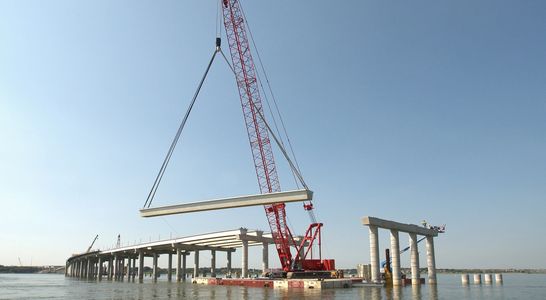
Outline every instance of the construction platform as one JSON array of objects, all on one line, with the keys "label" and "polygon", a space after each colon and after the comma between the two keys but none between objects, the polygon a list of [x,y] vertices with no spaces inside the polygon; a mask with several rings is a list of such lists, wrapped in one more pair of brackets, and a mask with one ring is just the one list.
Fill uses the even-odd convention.
[{"label": "construction platform", "polygon": [[279,279],[257,278],[253,279],[247,278],[221,278],[199,277],[192,279],[193,284],[213,285],[226,285],[237,286],[271,288],[279,288],[288,289],[292,288],[315,289],[347,288],[352,287],[354,281],[352,278],[330,279]]}]

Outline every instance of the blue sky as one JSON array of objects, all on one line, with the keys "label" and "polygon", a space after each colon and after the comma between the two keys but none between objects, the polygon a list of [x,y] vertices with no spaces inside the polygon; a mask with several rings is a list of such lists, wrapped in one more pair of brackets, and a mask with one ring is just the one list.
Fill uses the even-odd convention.
[{"label": "blue sky", "polygon": [[[316,213],[325,224],[324,254],[335,259],[341,268],[369,262],[368,230],[359,223],[365,214],[412,224],[425,219],[434,224],[447,224],[447,232],[436,240],[437,267],[497,267],[544,268],[546,192],[546,4],[542,1],[242,1],[306,180],[315,194]],[[138,214],[182,116],[214,48],[216,1],[2,1],[0,7],[0,201],[3,210],[0,220],[0,264],[41,264],[62,264],[71,253],[84,251],[97,233],[99,247],[110,247],[120,233],[123,243],[244,227],[267,229],[263,208],[257,207],[142,220]],[[153,204],[160,205],[258,192],[235,82],[224,62],[218,59],[211,71]],[[310,221],[298,203],[287,206],[292,231],[302,233]],[[295,188],[285,163],[277,151],[281,185],[286,190]],[[252,249],[251,267],[259,267],[259,249]],[[388,232],[380,232],[382,249],[388,246]],[[279,265],[272,250],[270,262]]]}]

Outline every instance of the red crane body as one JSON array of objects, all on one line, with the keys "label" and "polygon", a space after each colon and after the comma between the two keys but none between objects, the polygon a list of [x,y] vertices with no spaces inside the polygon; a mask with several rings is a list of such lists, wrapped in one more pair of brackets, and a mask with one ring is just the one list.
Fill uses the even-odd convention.
[{"label": "red crane body", "polygon": [[[222,7],[224,24],[242,107],[252,153],[253,159],[261,193],[269,193],[281,191],[268,131],[266,124],[262,118],[264,115],[256,71],[247,36],[244,17],[238,0],[222,0]],[[310,225],[303,240],[297,245],[287,224],[286,220],[285,203],[278,203],[264,206],[266,214],[283,270],[287,272],[297,270],[331,270],[335,268],[333,260],[305,259],[308,253],[312,250],[313,242],[318,239],[318,245],[320,250],[320,230],[323,223],[314,223]],[[291,246],[295,247],[297,255],[293,258],[290,250]]]}]

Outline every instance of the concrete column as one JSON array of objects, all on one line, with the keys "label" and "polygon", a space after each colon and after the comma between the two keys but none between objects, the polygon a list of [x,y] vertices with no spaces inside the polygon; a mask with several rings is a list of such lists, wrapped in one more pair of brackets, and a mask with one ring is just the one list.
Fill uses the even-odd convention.
[{"label": "concrete column", "polygon": [[484,280],[485,284],[492,284],[493,280],[492,282],[492,274],[484,274]]},{"label": "concrete column", "polygon": [[120,260],[119,265],[120,263],[119,270],[119,280],[123,281],[123,278],[125,270],[125,258],[122,257]]},{"label": "concrete column", "polygon": [[268,257],[269,253],[268,252],[268,248],[269,246],[267,242],[263,242],[262,255],[262,274],[265,274],[269,268],[268,263]]},{"label": "concrete column", "polygon": [[432,236],[427,236],[426,241],[427,256],[428,272],[428,283],[431,284],[435,284],[437,283],[436,276],[435,255],[434,250],[434,241]]},{"label": "concrete column", "polygon": [[136,257],[133,257],[132,262],[132,278],[133,282],[135,280],[136,261]]},{"label": "concrete column", "polygon": [[138,274],[139,282],[143,282],[144,276],[144,254],[141,250],[139,253],[139,263]]},{"label": "concrete column", "polygon": [[198,277],[199,265],[199,250],[196,250],[194,253],[194,267],[193,278],[197,278]]},{"label": "concrete column", "polygon": [[103,260],[100,256],[98,259],[98,267],[97,274],[97,278],[100,282],[102,279],[102,268]]},{"label": "concrete column", "polygon": [[242,269],[241,273],[241,277],[243,278],[247,278],[248,274],[248,241],[244,240],[242,242],[242,256],[241,269]]},{"label": "concrete column", "polygon": [[462,274],[461,277],[461,281],[463,285],[468,285],[469,283],[469,274]]},{"label": "concrete column", "polygon": [[127,260],[127,270],[126,275],[127,281],[130,281],[131,277],[131,271],[132,273],[131,266],[131,257],[128,257]]},{"label": "concrete column", "polygon": [[168,281],[172,281],[172,253],[169,253],[168,256],[168,264],[167,277]]},{"label": "concrete column", "polygon": [[481,274],[475,274],[473,275],[474,283],[475,284],[481,284]]},{"label": "concrete column", "polygon": [[113,279],[116,280],[118,279],[119,267],[119,261],[117,256],[114,256],[113,263]]},{"label": "concrete column", "polygon": [[87,273],[86,277],[87,279],[91,279],[92,275],[92,262],[88,257],[87,262]]},{"label": "concrete column", "polygon": [[392,274],[393,286],[399,286],[402,284],[400,274],[401,274],[400,269],[400,257],[399,236],[399,232],[396,230],[391,230],[393,229],[390,230],[391,234],[391,246],[392,268]]},{"label": "concrete column", "polygon": [[211,277],[216,277],[216,271],[215,273],[216,265],[216,252],[215,250],[211,250]]},{"label": "concrete column", "polygon": [[182,254],[181,249],[177,249],[177,259],[176,276],[176,281],[179,282],[181,281],[181,275],[182,277],[181,270],[181,260]]},{"label": "concrete column", "polygon": [[158,259],[159,255],[157,253],[153,253],[153,276],[152,276],[154,281],[157,281],[158,275]]},{"label": "concrete column", "polygon": [[183,259],[182,264],[182,280],[185,281],[186,281],[186,273],[187,275],[186,268],[186,263],[187,253],[184,253],[182,258]]},{"label": "concrete column", "polygon": [[420,279],[419,260],[419,256],[417,240],[417,236],[414,232],[409,234],[410,238],[410,246],[411,252],[410,256],[411,276],[412,285],[420,285]]},{"label": "concrete column", "polygon": [[110,256],[108,260],[107,271],[107,279],[110,280],[112,279],[112,257]]},{"label": "concrete column", "polygon": [[497,273],[496,275],[495,273],[495,282],[498,284],[502,284],[503,282],[503,275],[501,273]]},{"label": "concrete column", "polygon": [[372,282],[377,283],[381,281],[380,275],[381,276],[379,263],[379,256],[378,233],[378,227],[369,225],[370,253],[371,275]]},{"label": "concrete column", "polygon": [[231,256],[232,252],[230,251],[228,251],[227,254],[227,272],[230,276],[232,271],[231,269],[232,267],[232,254]]}]

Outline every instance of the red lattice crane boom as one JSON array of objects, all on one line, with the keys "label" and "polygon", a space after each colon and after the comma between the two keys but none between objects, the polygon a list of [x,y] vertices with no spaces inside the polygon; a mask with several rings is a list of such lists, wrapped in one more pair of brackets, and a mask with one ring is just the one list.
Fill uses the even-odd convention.
[{"label": "red lattice crane boom", "polygon": [[[281,191],[267,126],[263,118],[264,114],[259,89],[259,84],[246,30],[244,17],[238,0],[222,0],[223,19],[239,93],[251,149],[261,194]],[[332,259],[325,264],[320,260],[304,259],[311,250],[313,242],[317,239],[320,247],[320,229],[323,223],[314,223],[310,225],[302,242],[297,246],[286,221],[285,203],[278,203],[264,206],[266,214],[283,270],[287,272],[297,270],[331,270],[335,267]],[[291,245],[295,247],[297,255],[293,258],[290,249]],[[306,210],[310,209],[311,205],[307,205]]]}]

